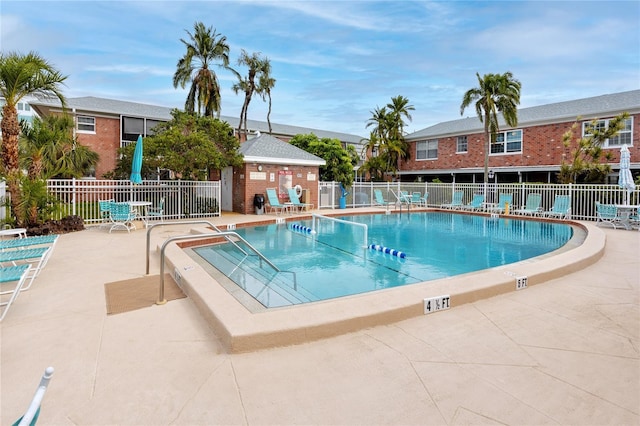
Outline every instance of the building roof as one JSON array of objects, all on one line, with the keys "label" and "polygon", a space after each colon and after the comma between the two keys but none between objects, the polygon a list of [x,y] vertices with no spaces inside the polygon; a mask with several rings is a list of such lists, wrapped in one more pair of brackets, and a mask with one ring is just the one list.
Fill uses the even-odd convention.
[{"label": "building roof", "polygon": [[268,134],[260,134],[257,136],[248,140],[240,145],[239,152],[243,154],[245,163],[287,164],[295,165],[318,166],[322,166],[326,164],[325,160],[290,144],[282,141]]},{"label": "building roof", "polygon": [[[88,96],[86,97],[70,98],[66,99],[68,109],[84,113],[138,117],[153,119],[161,121],[168,121],[172,119],[171,112],[172,108],[147,104]],[[290,136],[313,133],[320,138],[329,138],[355,145],[363,145],[362,136],[356,135],[275,123],[272,122],[272,133]],[[61,102],[57,99],[37,100],[29,103],[42,115],[48,115],[50,109],[61,110]],[[268,123],[256,120],[247,120],[247,126],[250,130],[268,134]],[[239,117],[220,116],[221,120],[225,121],[234,128],[238,127]]]},{"label": "building roof", "polygon": [[[614,116],[624,112],[635,113],[640,111],[640,90],[630,91],[538,106],[518,109],[518,127],[573,121],[579,117],[583,119],[605,118]],[[477,116],[452,121],[442,122],[410,134],[404,138],[408,141],[427,138],[483,132],[483,125]],[[500,128],[509,128],[500,115],[499,124]],[[475,112],[474,107],[469,110]]]}]

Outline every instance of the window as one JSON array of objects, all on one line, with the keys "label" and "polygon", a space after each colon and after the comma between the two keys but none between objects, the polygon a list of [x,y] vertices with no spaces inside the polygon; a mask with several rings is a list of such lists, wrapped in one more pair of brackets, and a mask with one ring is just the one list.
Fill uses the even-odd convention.
[{"label": "window", "polygon": [[457,143],[456,152],[461,153],[465,153],[468,151],[468,147],[467,136],[458,136],[457,139]]},{"label": "window", "polygon": [[122,127],[121,138],[124,147],[130,142],[135,142],[140,134],[144,137],[156,134],[155,133],[154,128],[159,124],[165,122],[158,120],[141,118],[139,117],[133,117],[121,116],[121,123]]},{"label": "window", "polygon": [[139,135],[145,136],[144,131],[144,118],[124,117],[122,119],[122,141],[136,141]]},{"label": "window", "polygon": [[154,135],[155,133],[154,129],[158,124],[163,123],[163,121],[148,119],[146,119],[146,135]]},{"label": "window", "polygon": [[80,132],[88,132],[95,133],[95,117],[85,116],[77,116],[77,130]]},{"label": "window", "polygon": [[427,141],[420,141],[416,143],[416,160],[432,159],[436,159],[438,156],[438,140],[429,140]]},{"label": "window", "polygon": [[[603,147],[618,148],[625,144],[632,146],[632,133],[633,123],[632,116],[624,121],[624,126],[615,136],[604,141]],[[610,118],[605,120],[597,120],[592,128],[592,121],[583,122],[582,128],[583,137],[587,137],[591,134],[590,130],[592,129],[600,131],[604,131],[609,127]]]},{"label": "window", "polygon": [[491,144],[490,150],[491,154],[505,154],[518,153],[522,152],[522,130],[511,130],[513,131],[500,132],[495,135],[496,137],[495,142]]}]

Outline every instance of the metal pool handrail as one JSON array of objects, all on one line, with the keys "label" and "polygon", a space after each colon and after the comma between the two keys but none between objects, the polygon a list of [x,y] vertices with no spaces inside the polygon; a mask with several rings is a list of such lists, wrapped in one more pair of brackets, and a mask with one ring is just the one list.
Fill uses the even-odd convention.
[{"label": "metal pool handrail", "polygon": [[[223,232],[217,227],[209,221],[205,220],[197,220],[193,221],[169,222],[164,222],[150,225],[147,230],[146,241],[146,270],[145,274],[148,275],[149,274],[150,252],[150,235],[153,228],[161,226],[170,225],[198,224],[207,224],[211,226],[215,231],[219,232]],[[227,237],[224,238],[233,244],[246,255],[249,255],[245,251],[234,242]]]},{"label": "metal pool handrail", "polygon": [[[270,261],[247,241],[234,231],[222,231],[218,233],[202,234],[193,234],[170,237],[166,240],[161,247],[160,260],[160,274],[159,297],[156,303],[160,305],[166,303],[164,296],[164,279],[165,257],[165,249],[168,244],[174,241],[181,240],[187,240],[217,237],[224,237],[228,239],[229,236],[233,236],[239,239],[251,249],[258,256],[270,266],[278,273],[285,272],[290,272],[293,276],[294,286],[297,287],[296,273],[292,271],[282,271]],[[234,245],[238,248],[237,244]],[[247,254],[244,250],[243,253]]]}]

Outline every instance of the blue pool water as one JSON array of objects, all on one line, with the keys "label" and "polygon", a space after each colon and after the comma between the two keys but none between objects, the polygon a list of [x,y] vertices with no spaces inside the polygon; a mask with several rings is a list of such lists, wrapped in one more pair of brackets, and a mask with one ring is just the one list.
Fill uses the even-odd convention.
[{"label": "blue pool water", "polygon": [[[404,215],[394,214],[345,216],[338,219],[367,225],[368,240],[365,246],[363,227],[323,219],[314,223],[310,220],[298,221],[294,223],[241,228],[236,231],[283,272],[278,273],[254,257],[243,258],[231,244],[221,244],[193,249],[196,253],[212,264],[267,307],[274,307],[327,299],[442,278],[517,262],[550,252],[563,246],[572,236],[572,226],[557,223],[439,212],[418,212]],[[405,253],[405,258],[369,248],[371,243]]]}]

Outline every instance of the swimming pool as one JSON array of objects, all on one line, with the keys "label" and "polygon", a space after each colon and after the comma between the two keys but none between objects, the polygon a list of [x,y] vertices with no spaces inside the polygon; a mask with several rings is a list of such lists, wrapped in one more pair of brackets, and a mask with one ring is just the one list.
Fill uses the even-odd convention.
[{"label": "swimming pool", "polygon": [[[196,253],[219,270],[266,307],[279,307],[335,298],[448,277],[517,262],[544,254],[560,248],[573,236],[572,226],[560,223],[442,212],[417,212],[409,215],[386,214],[342,216],[339,222],[323,219],[315,222],[307,220],[290,223],[241,228],[236,231],[283,272],[278,272],[264,265],[259,258],[242,257],[233,245],[223,244],[194,248]],[[406,253],[406,258],[370,249],[371,243]],[[341,222],[343,221],[367,225],[367,241],[365,244],[363,227]],[[314,228],[315,233],[310,233],[307,228]]]}]

